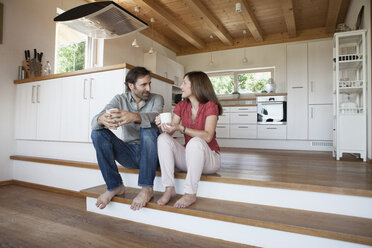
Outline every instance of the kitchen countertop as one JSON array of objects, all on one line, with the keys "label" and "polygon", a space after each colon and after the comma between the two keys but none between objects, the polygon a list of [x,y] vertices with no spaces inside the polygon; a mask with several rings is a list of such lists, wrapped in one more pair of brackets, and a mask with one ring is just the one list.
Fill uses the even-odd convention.
[{"label": "kitchen countertop", "polygon": [[286,93],[256,93],[258,94],[253,94],[248,97],[232,98],[220,98],[219,100],[222,106],[226,107],[243,106],[256,106],[256,97],[259,96],[285,96],[288,94]]},{"label": "kitchen countertop", "polygon": [[[125,69],[123,68],[131,69],[136,67],[132,65],[127,63],[123,63],[121,64],[111,65],[107,66],[91,68],[87,69],[69,72],[57,74],[53,74],[45,76],[36,77],[19,80],[14,80],[14,84],[20,84],[32,82],[45,80],[73,76],[88,74],[92,73],[101,72],[120,69]],[[174,81],[171,80],[158,75],[151,72],[151,76],[165,82],[173,85]]]}]

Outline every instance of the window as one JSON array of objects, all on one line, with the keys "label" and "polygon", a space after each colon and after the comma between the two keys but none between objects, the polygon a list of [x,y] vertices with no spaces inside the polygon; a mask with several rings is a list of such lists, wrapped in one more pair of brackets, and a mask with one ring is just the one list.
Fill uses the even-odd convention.
[{"label": "window", "polygon": [[218,95],[230,94],[234,92],[238,92],[242,94],[251,93],[260,93],[265,90],[265,86],[269,79],[274,77],[274,68],[266,68],[262,69],[240,70],[226,72],[208,73],[209,76],[216,93]]},{"label": "window", "polygon": [[68,27],[68,26],[57,22],[56,31],[56,50],[55,73],[61,73],[79,70],[84,69],[86,64],[87,58],[87,51],[88,37],[85,35]]}]

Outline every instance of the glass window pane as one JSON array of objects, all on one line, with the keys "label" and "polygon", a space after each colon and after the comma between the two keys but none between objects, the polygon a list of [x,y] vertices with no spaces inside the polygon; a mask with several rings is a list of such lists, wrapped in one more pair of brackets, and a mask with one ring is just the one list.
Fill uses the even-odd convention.
[{"label": "glass window pane", "polygon": [[60,73],[72,71],[80,70],[85,68],[86,48],[87,42],[87,36],[80,33],[74,30],[63,24],[57,23],[57,28],[56,51],[57,49],[56,58],[56,73]]},{"label": "glass window pane", "polygon": [[268,81],[271,77],[271,72],[269,71],[267,72],[260,72],[244,73],[238,74],[238,88],[240,93],[254,93],[261,92],[265,90],[265,86]]},{"label": "glass window pane", "polygon": [[217,75],[215,76],[209,76],[215,91],[217,95],[224,94],[231,94],[234,90],[234,76],[232,75]]}]

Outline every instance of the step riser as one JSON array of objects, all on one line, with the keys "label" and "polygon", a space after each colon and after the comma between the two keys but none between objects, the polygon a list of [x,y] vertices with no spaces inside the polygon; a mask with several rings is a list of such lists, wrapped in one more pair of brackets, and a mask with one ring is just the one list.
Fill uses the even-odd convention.
[{"label": "step riser", "polygon": [[[201,181],[199,185],[198,196],[217,199],[281,207],[345,215],[367,218],[372,219],[372,198],[364,197],[303,191],[264,187],[229,184]],[[77,191],[105,183],[99,170],[87,169],[74,167],[50,165],[20,161],[13,161],[14,179],[22,181]],[[137,187],[138,174],[121,173],[122,177],[126,185],[130,187]],[[176,186],[177,193],[183,194],[183,179],[176,179]],[[161,183],[161,178],[157,177],[155,180],[154,189],[158,191],[163,191],[164,189]]]},{"label": "step riser", "polygon": [[369,246],[347,242],[311,236],[264,228],[233,223],[204,218],[185,215],[147,208],[144,208],[138,211],[132,211],[128,204],[112,202],[103,210],[99,209],[95,206],[96,199],[88,196],[86,200],[87,206],[87,211],[151,225],[208,237],[233,242],[262,247],[296,248],[300,247],[305,248],[321,247],[330,248],[365,248]]}]

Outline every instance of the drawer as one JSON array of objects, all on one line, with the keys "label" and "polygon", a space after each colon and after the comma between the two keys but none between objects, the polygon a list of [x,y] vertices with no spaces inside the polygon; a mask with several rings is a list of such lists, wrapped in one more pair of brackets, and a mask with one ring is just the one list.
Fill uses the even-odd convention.
[{"label": "drawer", "polygon": [[230,111],[230,107],[222,107],[223,111],[223,113],[229,113]]},{"label": "drawer", "polygon": [[254,113],[248,112],[243,112],[241,113],[230,113],[230,124],[256,124],[257,122],[257,114],[255,111]]},{"label": "drawer", "polygon": [[230,137],[229,132],[229,125],[217,125],[216,130],[216,137],[219,138],[228,138]]},{"label": "drawer", "polygon": [[257,136],[260,139],[286,139],[286,125],[258,125]]},{"label": "drawer", "polygon": [[257,125],[230,125],[230,138],[256,138],[257,136]]},{"label": "drawer", "polygon": [[257,106],[248,106],[244,107],[230,107],[230,112],[253,112],[257,113]]},{"label": "drawer", "polygon": [[229,118],[230,114],[229,113],[225,113],[225,111],[222,115],[218,116],[218,124],[229,124],[230,116]]}]

